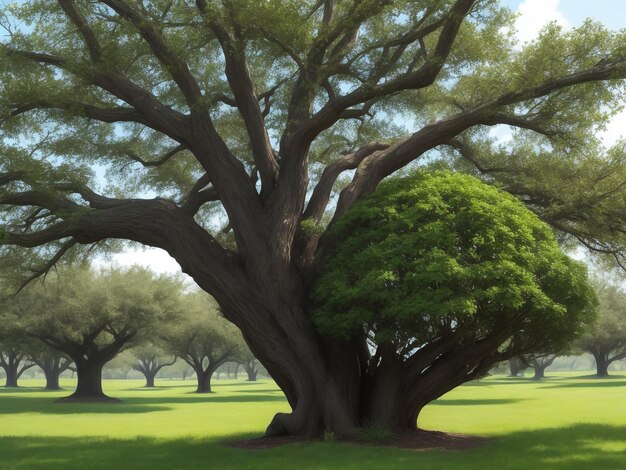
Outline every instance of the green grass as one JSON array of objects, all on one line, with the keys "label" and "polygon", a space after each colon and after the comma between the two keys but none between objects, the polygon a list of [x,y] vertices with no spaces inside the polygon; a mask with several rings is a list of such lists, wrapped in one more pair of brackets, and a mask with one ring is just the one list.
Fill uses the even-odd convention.
[{"label": "green grass", "polygon": [[[224,446],[222,442],[260,435],[275,412],[289,410],[282,395],[272,382],[215,381],[214,393],[206,396],[195,395],[193,382],[160,381],[156,390],[143,390],[141,381],[105,381],[105,391],[124,401],[120,404],[55,404],[54,399],[69,393],[41,391],[41,381],[22,380],[20,389],[0,389],[0,468],[13,469],[201,469],[211,468],[326,469],[435,468],[473,469],[600,468],[604,470],[626,468],[626,377],[616,377],[602,380],[551,373],[551,378],[543,382],[495,377],[461,387],[426,408],[419,423],[424,428],[494,437],[486,447],[467,451],[415,451],[331,442],[295,444],[267,450],[240,450]],[[71,389],[71,382],[63,382],[63,386]]]}]

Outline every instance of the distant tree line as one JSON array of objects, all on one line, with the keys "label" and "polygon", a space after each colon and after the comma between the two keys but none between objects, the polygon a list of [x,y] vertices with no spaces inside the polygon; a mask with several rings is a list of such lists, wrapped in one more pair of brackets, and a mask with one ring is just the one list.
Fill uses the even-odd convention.
[{"label": "distant tree line", "polygon": [[509,370],[512,377],[523,375],[526,369],[534,369],[533,380],[542,380],[545,376],[545,370],[552,365],[558,357],[586,353],[592,355],[595,361],[596,376],[600,378],[609,377],[609,365],[626,358],[626,294],[618,279],[613,279],[609,277],[602,279],[597,278],[593,280],[593,286],[598,298],[598,316],[595,324],[588,328],[579,339],[568,347],[564,349],[517,356],[509,360]]},{"label": "distant tree line", "polygon": [[133,369],[144,375],[147,387],[154,387],[157,374],[164,368],[173,365],[177,360],[182,361],[194,371],[198,382],[197,393],[211,392],[211,378],[217,369],[229,362],[243,364],[250,380],[256,380],[256,362],[237,328],[223,319],[214,300],[204,292],[190,291],[179,277],[157,275],[146,269],[135,267],[126,270],[114,269],[100,271],[83,266],[63,269],[48,275],[45,281],[32,281],[16,295],[14,286],[6,283],[2,286],[2,303],[0,307],[0,365],[6,374],[6,387],[17,387],[19,378],[26,370],[38,366],[46,376],[46,389],[59,390],[59,375],[70,368],[77,376],[76,390],[63,401],[92,401],[109,400],[102,388],[102,373],[104,366],[116,357],[129,370]]}]

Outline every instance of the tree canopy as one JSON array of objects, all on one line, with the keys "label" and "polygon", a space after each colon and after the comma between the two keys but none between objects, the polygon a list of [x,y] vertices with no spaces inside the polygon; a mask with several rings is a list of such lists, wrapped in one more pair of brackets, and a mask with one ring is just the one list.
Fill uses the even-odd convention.
[{"label": "tree canopy", "polygon": [[557,350],[583,332],[583,326],[594,320],[588,309],[593,303],[593,291],[587,283],[587,268],[563,254],[549,227],[514,198],[471,177],[447,172],[419,173],[383,184],[376,193],[355,206],[333,226],[329,236],[336,240],[322,264],[315,291],[317,325],[325,334],[352,337],[366,329],[376,344],[390,344],[403,355],[454,332],[464,338],[459,343],[471,343],[496,331],[508,338],[515,332],[515,342],[510,346],[521,351]]}]

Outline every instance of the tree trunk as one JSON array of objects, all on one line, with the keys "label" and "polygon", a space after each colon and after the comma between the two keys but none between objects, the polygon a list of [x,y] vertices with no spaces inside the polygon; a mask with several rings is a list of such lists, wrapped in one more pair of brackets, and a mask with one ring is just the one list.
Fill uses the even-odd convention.
[{"label": "tree trunk", "polygon": [[102,371],[105,361],[93,358],[77,357],[71,357],[76,365],[77,381],[77,386],[75,392],[68,397],[61,399],[61,401],[113,401],[115,400],[105,395],[102,389]]},{"label": "tree trunk", "polygon": [[254,359],[253,361],[245,362],[243,365],[248,377],[246,381],[256,381],[257,379],[258,371],[255,364],[255,363]]},{"label": "tree trunk", "polygon": [[534,366],[534,373],[533,380],[537,381],[541,380],[545,378],[545,371],[546,367],[538,366]]},{"label": "tree trunk", "polygon": [[206,371],[197,370],[196,373],[198,385],[197,386],[196,393],[212,393],[211,386],[211,377],[214,372],[210,370]]},{"label": "tree trunk", "polygon": [[46,383],[45,390],[60,390],[61,388],[59,382],[59,378],[61,371],[57,369],[42,368],[46,379]]},{"label": "tree trunk", "polygon": [[597,372],[596,376],[600,378],[604,378],[609,377],[608,368],[610,364],[608,360],[608,355],[601,353],[593,353],[596,363]]},{"label": "tree trunk", "polygon": [[510,376],[513,377],[519,377],[527,367],[519,357],[515,357],[510,359],[509,360]]},{"label": "tree trunk", "polygon": [[18,371],[17,367],[7,367],[6,369],[5,367],[6,378],[5,387],[16,388],[18,387]]},{"label": "tree trunk", "polygon": [[155,386],[155,379],[156,373],[150,372],[152,371],[148,371],[144,373],[146,379],[146,383],[145,387],[148,388],[154,388]]}]

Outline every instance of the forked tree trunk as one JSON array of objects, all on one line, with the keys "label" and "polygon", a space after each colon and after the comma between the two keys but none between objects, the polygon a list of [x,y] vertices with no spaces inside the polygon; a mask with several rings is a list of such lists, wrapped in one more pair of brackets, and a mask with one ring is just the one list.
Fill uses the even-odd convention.
[{"label": "forked tree trunk", "polygon": [[6,377],[5,387],[14,388],[18,388],[18,381],[24,371],[34,366],[32,363],[23,363],[23,355],[14,351],[9,351],[8,353],[4,354],[0,358],[0,366],[4,369]]},{"label": "forked tree trunk", "polygon": [[45,390],[60,390],[59,378],[61,373],[68,369],[70,365],[69,361],[61,357],[48,356],[36,358],[33,359],[42,370],[46,379],[46,383]]},{"label": "forked tree trunk", "polygon": [[552,364],[558,356],[555,354],[550,354],[552,355],[539,356],[531,360],[531,365],[534,369],[534,373],[533,380],[537,381],[541,380],[545,378],[545,372],[548,367],[552,365]]},{"label": "forked tree trunk", "polygon": [[197,382],[197,386],[196,393],[212,393],[211,384],[211,378],[214,372],[214,369],[203,370],[199,369],[201,370],[196,370]]}]

